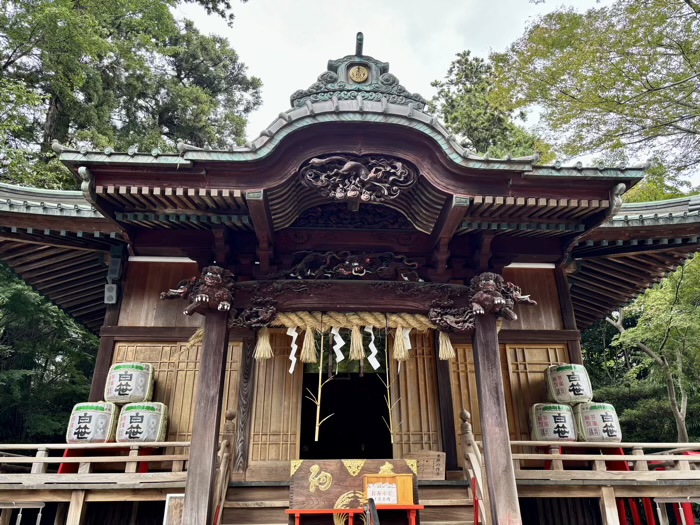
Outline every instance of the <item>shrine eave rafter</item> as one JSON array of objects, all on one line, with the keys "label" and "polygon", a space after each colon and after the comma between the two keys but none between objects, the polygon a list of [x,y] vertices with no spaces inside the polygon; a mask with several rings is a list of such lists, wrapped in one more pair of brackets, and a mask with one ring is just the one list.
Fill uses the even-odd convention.
[{"label": "shrine eave rafter", "polygon": [[108,262],[113,252],[120,253],[126,244],[121,231],[115,223],[104,216],[85,200],[81,192],[39,189],[0,184],[0,260],[33,288],[90,330],[97,331],[102,324],[105,312],[104,297],[104,286],[107,282]]},{"label": "shrine eave rafter", "polygon": [[574,246],[572,253],[576,269],[570,276],[572,298],[577,324],[581,328],[586,328],[615,309],[626,304],[660,280],[698,250],[700,234],[700,195],[663,201],[623,204],[618,213],[599,227],[588,234]]}]

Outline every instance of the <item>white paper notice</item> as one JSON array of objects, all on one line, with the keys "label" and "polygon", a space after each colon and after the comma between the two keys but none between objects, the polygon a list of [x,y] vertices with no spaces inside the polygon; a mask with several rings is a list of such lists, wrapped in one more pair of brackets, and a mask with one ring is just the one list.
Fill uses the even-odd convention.
[{"label": "white paper notice", "polygon": [[367,484],[367,499],[371,498],[374,499],[375,504],[398,504],[398,493],[396,484],[385,483]]}]

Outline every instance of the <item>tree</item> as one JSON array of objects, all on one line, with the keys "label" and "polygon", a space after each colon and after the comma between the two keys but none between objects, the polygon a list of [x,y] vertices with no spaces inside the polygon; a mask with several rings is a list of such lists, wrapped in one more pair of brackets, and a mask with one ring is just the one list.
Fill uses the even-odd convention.
[{"label": "tree", "polygon": [[5,267],[0,267],[0,441],[27,441],[50,442],[63,439],[70,412],[76,401],[86,399],[90,386],[89,380],[94,364],[94,354],[97,344],[96,337],[89,333],[56,307],[31,290]]},{"label": "tree", "polygon": [[[671,413],[675,423],[678,441],[688,442],[689,435],[686,422],[689,396],[698,394],[695,379],[700,372],[700,256],[690,259],[662,282],[642,295],[630,306],[619,310],[605,320],[618,331],[615,344],[645,358],[649,369],[649,377],[664,386]],[[638,318],[636,324],[629,329],[625,324],[625,317],[628,313]]]},{"label": "tree", "polygon": [[[260,80],[247,75],[245,66],[223,38],[201,34],[189,21],[177,22],[170,10],[178,0],[121,0],[113,2],[98,0],[8,0],[0,4],[0,72],[0,90],[22,86],[40,99],[16,98],[13,104],[17,112],[26,118],[25,125],[4,139],[5,150],[10,146],[22,150],[13,166],[0,167],[0,178],[15,182],[30,168],[40,172],[55,172],[49,179],[59,185],[68,186],[72,181],[55,161],[50,147],[53,140],[99,148],[110,146],[121,150],[136,144],[144,151],[152,148],[173,149],[178,138],[203,146],[207,143],[221,147],[230,147],[244,141],[246,115],[260,103]],[[225,16],[230,6],[229,0],[195,0],[210,11]]]},{"label": "tree", "polygon": [[444,81],[435,81],[431,84],[439,90],[431,102],[431,111],[438,113],[449,131],[460,137],[462,145],[484,155],[497,158],[526,156],[538,153],[545,162],[553,157],[549,146],[532,133],[527,131],[512,121],[524,118],[524,114],[507,111],[492,103],[490,96],[494,80],[494,69],[490,63],[478,57],[472,57],[470,51],[462,51],[451,64]]},{"label": "tree", "polygon": [[550,131],[548,138],[569,154],[626,151],[629,155],[660,158],[669,170],[686,172],[700,165],[700,51],[697,36],[700,32],[700,4],[694,0],[618,0],[610,6],[599,7],[580,13],[568,8],[562,8],[541,17],[505,53],[493,55],[497,79],[492,98],[510,109],[536,106],[541,108],[541,118]]},{"label": "tree", "polygon": [[638,202],[661,201],[685,196],[694,191],[689,182],[681,178],[677,172],[669,171],[658,158],[654,158],[646,170],[644,179],[630,190],[623,195],[624,202],[632,203]]}]

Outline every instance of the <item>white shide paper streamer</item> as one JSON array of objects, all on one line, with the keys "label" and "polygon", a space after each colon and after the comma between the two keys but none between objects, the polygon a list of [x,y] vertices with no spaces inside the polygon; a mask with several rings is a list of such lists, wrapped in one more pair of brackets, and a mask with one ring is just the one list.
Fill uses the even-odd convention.
[{"label": "white shide paper streamer", "polygon": [[340,349],[346,344],[341,335],[338,327],[334,327],[330,330],[334,337],[334,344],[333,349],[335,353],[336,359],[336,363],[343,361],[345,357],[344,356]]},{"label": "white shide paper streamer", "polygon": [[296,355],[295,355],[298,349],[297,340],[299,335],[296,327],[291,329],[291,327],[287,329],[287,335],[292,336],[291,351],[289,358],[291,364],[289,370],[290,375],[294,372],[297,361]]},{"label": "white shide paper streamer", "polygon": [[369,348],[371,351],[370,355],[367,357],[368,361],[375,371],[380,367],[380,364],[376,357],[378,353],[378,350],[375,344],[375,336],[373,332],[373,328],[370,326],[366,326],[363,330],[371,335],[371,340],[369,344]]}]

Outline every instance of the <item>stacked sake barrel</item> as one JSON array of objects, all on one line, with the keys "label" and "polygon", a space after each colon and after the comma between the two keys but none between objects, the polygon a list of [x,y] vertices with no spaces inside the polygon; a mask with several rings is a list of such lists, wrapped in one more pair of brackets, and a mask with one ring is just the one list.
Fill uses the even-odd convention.
[{"label": "stacked sake barrel", "polygon": [[114,441],[121,442],[145,442],[164,441],[166,433],[168,413],[167,406],[162,403],[151,402],[154,388],[154,371],[152,365],[145,363],[122,363],[111,366],[106,382],[103,402],[78,403],[73,409],[69,423],[66,438],[68,443],[101,443]]},{"label": "stacked sake barrel", "polygon": [[545,372],[549,403],[539,403],[532,406],[530,413],[531,438],[536,441],[558,441],[621,442],[621,432],[618,418],[614,407],[609,404],[592,402],[593,394],[589,377],[584,366],[576,364],[551,365]]}]

